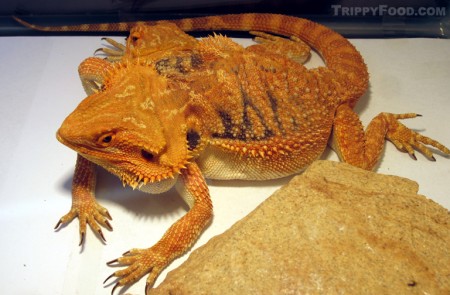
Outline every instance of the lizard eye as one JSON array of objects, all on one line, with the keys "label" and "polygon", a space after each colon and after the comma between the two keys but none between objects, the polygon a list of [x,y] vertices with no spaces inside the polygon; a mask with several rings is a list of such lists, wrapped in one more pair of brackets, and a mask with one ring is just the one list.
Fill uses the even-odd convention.
[{"label": "lizard eye", "polygon": [[134,32],[131,36],[130,34],[131,43],[135,46],[136,46],[138,41],[141,39],[141,35],[137,32]]},{"label": "lizard eye", "polygon": [[102,134],[98,139],[97,142],[101,145],[105,147],[110,145],[114,138],[114,134],[112,133],[104,133],[106,134]]}]

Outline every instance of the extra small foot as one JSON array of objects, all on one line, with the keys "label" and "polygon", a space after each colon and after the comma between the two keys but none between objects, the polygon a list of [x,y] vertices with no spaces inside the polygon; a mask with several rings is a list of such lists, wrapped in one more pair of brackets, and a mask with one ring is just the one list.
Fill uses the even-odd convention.
[{"label": "extra small foot", "polygon": [[106,47],[100,48],[96,50],[94,54],[101,53],[105,55],[105,59],[110,62],[117,62],[121,60],[124,55],[126,50],[126,46],[110,38],[102,38],[102,40],[107,42],[108,44],[112,46],[112,48]]},{"label": "extra small foot", "polygon": [[293,36],[289,39],[284,38],[276,36],[262,32],[254,31],[249,32],[255,36],[254,41],[260,44],[256,45],[250,46],[251,50],[255,50],[261,53],[261,50],[272,53],[280,54],[301,64],[303,64],[309,59],[310,55],[311,48],[307,44],[297,37]]}]

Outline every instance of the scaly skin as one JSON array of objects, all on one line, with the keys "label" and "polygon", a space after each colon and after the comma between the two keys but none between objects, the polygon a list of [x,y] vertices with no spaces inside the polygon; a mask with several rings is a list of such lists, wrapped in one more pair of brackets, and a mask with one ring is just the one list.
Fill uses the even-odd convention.
[{"label": "scaly skin", "polygon": [[[148,272],[147,292],[163,268],[192,245],[212,216],[212,207],[204,177],[216,179],[270,179],[298,173],[322,154],[330,138],[334,148],[342,160],[364,169],[372,169],[379,159],[385,140],[389,139],[399,148],[414,156],[414,149],[418,149],[433,161],[433,155],[425,145],[431,145],[448,155],[450,151],[438,142],[418,134],[399,123],[397,119],[412,118],[417,114],[396,115],[383,112],[374,118],[365,131],[352,109],[368,87],[367,69],[360,54],[345,38],[323,26],[306,20],[286,16],[262,14],[244,14],[181,20],[154,24],[109,24],[51,28],[31,27],[44,30],[117,31],[131,30],[126,47],[115,45],[116,50],[102,50],[110,56],[106,61],[91,57],[80,65],[80,75],[88,96],[63,123],[57,134],[58,140],[79,153],[75,174],[72,211],[57,224],[68,222],[76,216],[80,217],[80,232],[83,239],[87,222],[103,237],[97,222],[109,228],[107,211],[96,205],[92,190],[95,184],[94,163],[117,175],[125,184],[153,193],[166,191],[174,185],[192,209],[172,226],[158,243],[149,249],[134,249],[108,264],[118,263],[129,267],[112,274],[119,280],[114,288],[133,283]],[[258,33],[265,43],[245,49],[225,37],[216,36],[197,41],[182,31],[219,29],[268,32],[294,38],[289,41]],[[304,46],[298,39],[303,40],[319,52],[326,62],[326,67],[309,70],[289,57],[279,44],[286,42],[288,47],[303,52]]]}]

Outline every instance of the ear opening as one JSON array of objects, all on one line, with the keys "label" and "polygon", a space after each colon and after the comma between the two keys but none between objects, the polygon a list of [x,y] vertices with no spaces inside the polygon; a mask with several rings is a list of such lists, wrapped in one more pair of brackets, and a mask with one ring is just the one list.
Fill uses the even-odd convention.
[{"label": "ear opening", "polygon": [[148,161],[153,161],[155,157],[154,156],[153,154],[143,149],[142,151],[141,149],[141,154],[144,159]]},{"label": "ear opening", "polygon": [[196,131],[192,129],[189,129],[186,136],[187,137],[188,149],[191,151],[195,150],[195,149],[200,143],[201,138],[199,133]]}]

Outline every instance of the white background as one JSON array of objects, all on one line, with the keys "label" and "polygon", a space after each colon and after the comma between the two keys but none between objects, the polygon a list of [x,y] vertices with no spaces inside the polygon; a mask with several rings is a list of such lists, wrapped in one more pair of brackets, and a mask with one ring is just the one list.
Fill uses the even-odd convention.
[{"label": "white background", "polygon": [[[112,214],[114,231],[104,230],[107,241],[106,246],[89,229],[84,247],[79,247],[78,221],[74,221],[55,233],[53,228],[61,216],[69,210],[71,204],[70,187],[76,154],[55,140],[55,132],[63,120],[85,96],[77,74],[77,65],[102,45],[99,37],[2,37],[0,41],[0,123],[0,250],[1,256],[0,279],[0,294],[110,294],[112,285],[102,285],[103,280],[117,268],[107,267],[105,263],[132,248],[147,248],[154,244],[175,220],[185,214],[187,207],[174,191],[159,195],[149,195],[123,187],[118,179],[104,171],[100,171],[97,191],[98,200]],[[450,146],[450,40],[426,39],[401,39],[373,40],[352,40],[367,62],[371,76],[370,89],[356,107],[365,125],[378,113],[384,111],[396,113],[419,112],[423,117],[405,121],[406,125]],[[264,182],[208,181],[215,209],[215,217],[194,248],[206,242],[209,238],[222,232],[252,210],[276,189],[290,179],[286,179]],[[377,172],[407,177],[420,183],[420,192],[450,209],[450,159],[435,154],[437,162],[431,162],[417,152],[417,162],[388,143]],[[142,295],[146,279],[142,279],[125,292]],[[322,158],[337,160],[336,154],[328,150]],[[169,271],[186,259],[187,255],[170,264]],[[316,57],[308,66],[320,64]],[[158,284],[166,274],[167,269],[157,280]]]}]

